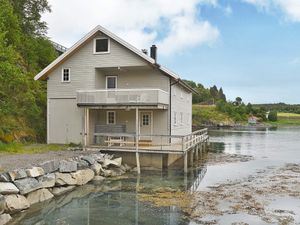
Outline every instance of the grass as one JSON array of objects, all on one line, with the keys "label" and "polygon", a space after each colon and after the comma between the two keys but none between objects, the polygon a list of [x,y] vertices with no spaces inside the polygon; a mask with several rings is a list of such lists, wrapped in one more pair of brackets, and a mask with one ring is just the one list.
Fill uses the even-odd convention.
[{"label": "grass", "polygon": [[300,114],[292,113],[288,113],[280,112],[276,115],[278,116],[278,121],[274,122],[269,122],[267,123],[276,126],[300,126]]},{"label": "grass", "polygon": [[68,145],[48,144],[31,144],[11,143],[7,144],[1,143],[0,144],[0,154],[27,154],[42,153],[52,151],[56,151],[65,150],[70,146]]}]

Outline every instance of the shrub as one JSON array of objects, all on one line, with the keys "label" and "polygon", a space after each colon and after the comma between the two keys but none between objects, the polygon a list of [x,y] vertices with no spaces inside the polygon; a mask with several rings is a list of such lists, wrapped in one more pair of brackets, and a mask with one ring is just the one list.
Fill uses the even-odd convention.
[{"label": "shrub", "polygon": [[277,111],[270,111],[268,118],[270,122],[271,121],[273,122],[277,121]]}]

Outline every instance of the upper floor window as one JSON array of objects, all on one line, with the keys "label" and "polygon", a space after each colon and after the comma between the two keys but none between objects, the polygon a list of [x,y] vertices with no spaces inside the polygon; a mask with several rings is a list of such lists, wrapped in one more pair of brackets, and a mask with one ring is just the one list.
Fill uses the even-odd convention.
[{"label": "upper floor window", "polygon": [[68,68],[63,68],[62,71],[62,82],[70,82],[70,69]]},{"label": "upper floor window", "polygon": [[97,54],[109,53],[110,51],[110,42],[108,38],[96,38],[94,41],[94,53]]},{"label": "upper floor window", "polygon": [[106,88],[109,89],[113,89],[117,88],[117,76],[106,76]]}]

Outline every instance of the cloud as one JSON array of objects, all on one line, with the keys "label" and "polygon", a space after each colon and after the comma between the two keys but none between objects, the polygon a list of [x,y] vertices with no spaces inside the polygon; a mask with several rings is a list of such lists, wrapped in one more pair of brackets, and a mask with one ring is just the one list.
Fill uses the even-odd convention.
[{"label": "cloud", "polygon": [[241,0],[244,2],[255,5],[256,6],[261,9],[268,10],[279,10],[282,14],[283,12],[284,17],[287,21],[298,22],[300,22],[300,1],[298,0]]},{"label": "cloud", "polygon": [[228,6],[224,7],[224,12],[226,16],[230,16],[232,13],[233,12],[231,6],[230,5],[226,5]]},{"label": "cloud", "polygon": [[127,41],[139,48],[148,48],[151,44],[155,43],[159,45],[161,54],[168,54],[177,53],[197,45],[208,44],[214,43],[219,38],[219,32],[217,27],[213,26],[210,22],[199,17],[199,7],[205,4],[215,6],[218,0],[142,0],[105,0],[101,1],[97,0],[90,0],[84,2],[80,0],[48,0],[52,8],[52,12],[44,15],[43,18],[48,24],[49,28],[49,36],[54,40],[69,47],[92,28],[99,24],[105,27],[118,35]]}]

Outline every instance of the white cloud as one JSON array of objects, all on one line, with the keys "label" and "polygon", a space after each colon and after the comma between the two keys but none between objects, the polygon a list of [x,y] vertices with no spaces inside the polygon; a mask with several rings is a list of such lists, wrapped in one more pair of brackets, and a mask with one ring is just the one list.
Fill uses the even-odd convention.
[{"label": "white cloud", "polygon": [[43,19],[48,23],[49,29],[49,35],[54,40],[69,47],[92,28],[99,24],[105,27],[118,35],[127,41],[139,48],[148,48],[152,43],[157,43],[160,48],[159,52],[163,54],[169,54],[181,51],[188,48],[203,44],[210,44],[217,40],[219,33],[218,29],[212,25],[209,21],[203,19],[199,19],[197,8],[201,7],[202,4],[217,5],[217,0],[142,0],[91,0],[87,1],[75,0],[48,0],[52,8],[52,12],[44,15]]},{"label": "white cloud", "polygon": [[233,12],[231,6],[229,5],[224,8],[224,12],[226,16],[230,16],[232,13]]},{"label": "white cloud", "polygon": [[286,20],[294,22],[300,22],[300,1],[298,0],[243,0],[241,1],[246,2],[254,5],[261,9],[270,10],[274,9],[278,9],[283,13]]}]

